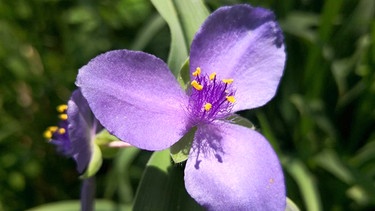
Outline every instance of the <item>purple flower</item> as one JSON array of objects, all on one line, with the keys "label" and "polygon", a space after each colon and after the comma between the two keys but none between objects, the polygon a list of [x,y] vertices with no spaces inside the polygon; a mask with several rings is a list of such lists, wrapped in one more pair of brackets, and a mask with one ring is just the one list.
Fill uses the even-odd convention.
[{"label": "purple flower", "polygon": [[197,128],[185,169],[185,185],[188,192],[196,201],[209,210],[284,210],[286,200],[283,173],[277,157],[267,140],[256,131],[232,123],[226,119],[238,111],[262,106],[274,96],[284,69],[285,55],[282,33],[271,11],[261,8],[255,8],[248,5],[238,5],[229,7],[222,7],[209,16],[195,36],[191,46],[190,61],[191,85],[186,93],[182,89],[164,62],[154,56],[141,52],[125,50],[111,51],[98,56],[80,69],[77,82],[97,118],[111,133],[137,147],[149,150],[161,150],[170,147],[183,137],[191,128]]},{"label": "purple flower", "polygon": [[68,157],[73,157],[77,164],[77,171],[82,174],[90,162],[93,151],[93,140],[96,134],[102,130],[103,128],[96,118],[95,118],[90,109],[86,100],[82,95],[80,90],[76,89],[73,93],[67,105],[61,105],[56,109],[61,113],[59,116],[61,120],[58,126],[54,126],[50,127],[45,131],[44,136],[53,144],[57,146],[57,151]]}]

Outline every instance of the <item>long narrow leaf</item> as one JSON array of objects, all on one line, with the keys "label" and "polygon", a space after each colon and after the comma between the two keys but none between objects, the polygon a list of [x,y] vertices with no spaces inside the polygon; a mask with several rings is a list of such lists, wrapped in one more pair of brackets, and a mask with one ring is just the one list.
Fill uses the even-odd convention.
[{"label": "long narrow leaf", "polygon": [[300,160],[294,159],[286,162],[284,165],[285,168],[295,181],[297,183],[304,200],[306,207],[308,211],[318,211],[322,210],[320,196],[318,191],[314,180],[311,174],[306,167]]},{"label": "long narrow leaf", "polygon": [[180,68],[188,56],[188,50],[185,39],[184,34],[175,6],[171,0],[153,0],[151,1],[160,14],[164,19],[167,23],[170,29],[171,35],[171,43],[169,55],[168,60],[168,65],[174,75],[177,76]]},{"label": "long narrow leaf", "polygon": [[197,210],[203,210],[188,194],[185,189],[184,182],[184,169],[180,164],[176,165],[172,164],[169,150],[166,150],[158,152],[154,152],[148,163],[138,189],[134,204],[133,210],[178,210],[182,211]]},{"label": "long narrow leaf", "polygon": [[200,26],[209,14],[207,9],[201,0],[188,1],[174,0],[152,0],[153,4],[160,14],[165,20],[170,28],[171,36],[171,43],[168,61],[169,68],[170,68],[175,76],[177,76],[180,69],[188,57],[188,53],[190,45],[196,32]]}]

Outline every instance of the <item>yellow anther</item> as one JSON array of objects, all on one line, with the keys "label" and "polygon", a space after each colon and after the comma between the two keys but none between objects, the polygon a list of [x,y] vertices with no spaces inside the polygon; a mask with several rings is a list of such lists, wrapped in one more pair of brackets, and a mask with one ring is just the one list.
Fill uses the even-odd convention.
[{"label": "yellow anther", "polygon": [[53,132],[52,131],[47,129],[43,134],[43,137],[47,139],[51,139],[52,138]]},{"label": "yellow anther", "polygon": [[207,112],[208,111],[212,108],[212,104],[210,103],[206,103],[204,106],[204,108]]},{"label": "yellow anther", "polygon": [[234,80],[235,79],[222,79],[223,82],[227,84],[231,84]]},{"label": "yellow anther", "polygon": [[216,76],[216,72],[214,72],[210,74],[209,77],[210,80],[214,80],[214,79]]},{"label": "yellow anther", "polygon": [[235,101],[235,97],[233,96],[226,96],[227,101],[231,102],[229,103],[234,103]]},{"label": "yellow anther", "polygon": [[53,135],[53,133],[57,131],[58,129],[58,127],[56,126],[50,126],[50,128],[49,126],[43,134],[44,138],[49,139],[51,139]]},{"label": "yellow anther", "polygon": [[66,130],[63,128],[59,128],[58,131],[59,134],[65,134]]},{"label": "yellow anther", "polygon": [[199,84],[196,80],[194,80],[191,82],[191,86],[193,86],[197,91],[198,89],[198,91],[203,89],[203,86]]},{"label": "yellow anther", "polygon": [[61,120],[67,120],[68,119],[68,115],[66,114],[60,114],[59,117]]},{"label": "yellow anther", "polygon": [[197,69],[191,74],[194,76],[199,76],[201,73],[201,68],[199,67],[195,68]]},{"label": "yellow anther", "polygon": [[58,127],[56,126],[51,126],[47,128],[47,130],[52,132],[52,133],[58,130]]},{"label": "yellow anther", "polygon": [[63,104],[64,105],[60,105],[57,107],[57,111],[60,113],[62,113],[66,111],[68,107],[67,105]]}]

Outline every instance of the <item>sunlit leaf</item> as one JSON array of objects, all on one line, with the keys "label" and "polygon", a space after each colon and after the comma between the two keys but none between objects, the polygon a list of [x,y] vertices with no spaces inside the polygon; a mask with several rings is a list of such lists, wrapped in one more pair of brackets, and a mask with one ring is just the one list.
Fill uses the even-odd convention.
[{"label": "sunlit leaf", "polygon": [[235,124],[237,124],[254,130],[256,129],[253,123],[249,120],[236,114],[233,115],[227,118],[227,120]]},{"label": "sunlit leaf", "polygon": [[188,194],[185,189],[183,176],[184,174],[184,170],[183,166],[179,164],[173,166],[170,156],[169,150],[166,150],[158,152],[154,152],[148,163],[139,186],[135,200],[133,210],[178,210],[182,211],[199,210],[203,210]]},{"label": "sunlit leaf", "polygon": [[296,204],[290,199],[287,197],[286,203],[287,202],[285,211],[298,211],[300,210]]},{"label": "sunlit leaf", "polygon": [[194,35],[209,13],[207,9],[201,0],[190,1],[168,0],[152,0],[153,4],[160,14],[165,20],[170,28],[171,36],[171,45],[168,60],[168,66],[172,71],[175,76],[178,76],[178,72],[180,69],[181,65],[185,62],[188,57],[189,48]]},{"label": "sunlit leaf", "polygon": [[175,163],[179,163],[184,161],[188,159],[189,154],[192,144],[194,137],[194,135],[196,131],[196,127],[194,127],[186,134],[176,143],[172,146],[170,148],[171,156],[173,160]]},{"label": "sunlit leaf", "polygon": [[189,62],[189,59],[187,59],[184,63],[180,69],[179,74],[178,73],[177,79],[180,84],[182,88],[186,90],[189,84],[188,83],[190,80]]},{"label": "sunlit leaf", "polygon": [[311,173],[301,161],[296,159],[291,159],[286,162],[285,162],[283,166],[286,170],[292,177],[297,184],[305,203],[307,210],[312,211],[318,211],[322,210],[320,195],[315,182],[312,174]]},{"label": "sunlit leaf", "polygon": [[168,58],[168,65],[174,75],[177,76],[179,70],[181,66],[188,56],[188,49],[186,41],[184,34],[178,15],[177,11],[174,4],[172,0],[153,0],[151,1],[160,14],[164,19],[167,23],[170,29],[171,35],[171,43],[170,50]]},{"label": "sunlit leaf", "polygon": [[209,13],[208,9],[207,9],[202,0],[193,0],[185,1],[177,0],[173,0],[174,3],[179,14],[181,18],[181,24],[183,28],[184,33],[188,48],[189,49],[195,34],[200,26],[207,17],[208,17]]}]

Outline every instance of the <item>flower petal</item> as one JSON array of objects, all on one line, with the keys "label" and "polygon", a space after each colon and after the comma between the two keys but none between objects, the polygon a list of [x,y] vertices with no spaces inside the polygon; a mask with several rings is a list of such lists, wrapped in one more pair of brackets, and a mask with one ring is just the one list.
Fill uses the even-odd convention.
[{"label": "flower petal", "polygon": [[190,70],[192,74],[196,67],[201,67],[202,73],[209,74],[216,72],[218,78],[230,78],[234,79],[233,85],[236,90],[236,103],[233,109],[235,111],[253,108],[263,105],[267,102],[274,96],[284,69],[285,57],[283,38],[282,32],[275,20],[274,14],[270,11],[266,9],[252,7],[248,5],[238,5],[229,7],[223,7],[217,10],[209,16],[197,33],[192,43],[190,57]]},{"label": "flower petal", "polygon": [[103,128],[98,121],[93,115],[85,98],[82,96],[81,91],[78,89],[73,92],[73,93],[68,103],[68,108],[67,112],[69,125],[68,126],[68,130],[71,143],[72,152],[72,156],[76,161],[77,165],[77,169],[79,173],[83,173],[85,169],[90,161],[93,151],[93,144],[92,142],[97,132]]},{"label": "flower petal", "polygon": [[167,148],[179,140],[185,134],[187,117],[185,112],[188,102],[187,96],[180,87],[178,83],[164,62],[152,55],[141,52],[122,50],[108,52],[98,56],[92,60],[85,66],[80,69],[76,84],[80,87],[92,110],[95,115],[107,130],[122,140],[127,142],[139,148],[149,150],[159,150]]},{"label": "flower petal", "polygon": [[265,138],[256,131],[240,126],[227,123],[216,124],[198,128],[194,142],[185,169],[185,185],[188,192],[197,202],[209,210],[284,210],[286,198],[283,174],[278,158],[270,145]]}]

